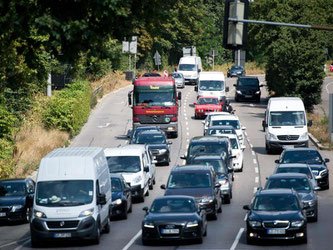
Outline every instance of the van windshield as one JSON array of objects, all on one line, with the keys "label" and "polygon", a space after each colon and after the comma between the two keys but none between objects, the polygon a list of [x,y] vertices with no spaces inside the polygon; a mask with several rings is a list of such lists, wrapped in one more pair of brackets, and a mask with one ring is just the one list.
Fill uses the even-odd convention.
[{"label": "van windshield", "polygon": [[224,82],[222,81],[205,81],[201,80],[199,86],[200,84],[200,90],[207,91],[222,91],[224,88]]},{"label": "van windshield", "polygon": [[140,157],[138,156],[109,156],[111,157],[106,157],[107,159],[108,164],[110,172],[111,173],[127,172],[131,173],[135,173],[140,171],[141,170]]},{"label": "van windshield", "polygon": [[196,69],[196,68],[195,64],[180,64],[178,68],[178,70],[183,71],[195,71]]},{"label": "van windshield", "polygon": [[64,181],[42,181],[37,183],[36,196],[36,204],[42,206],[55,206],[53,207],[62,206],[78,206],[82,205],[89,204],[93,201],[93,180],[66,180]]},{"label": "van windshield", "polygon": [[285,111],[283,112],[270,112],[270,118],[269,125],[272,126],[302,126],[306,125],[305,115],[304,111]]}]

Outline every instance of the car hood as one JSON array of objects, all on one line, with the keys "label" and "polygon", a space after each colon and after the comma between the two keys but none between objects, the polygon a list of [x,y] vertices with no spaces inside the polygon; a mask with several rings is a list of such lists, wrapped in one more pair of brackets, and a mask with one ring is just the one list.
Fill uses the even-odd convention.
[{"label": "car hood", "polygon": [[122,197],[122,193],[120,192],[112,192],[112,201],[114,201],[118,199],[121,199]]},{"label": "car hood", "polygon": [[174,223],[185,223],[191,221],[198,220],[199,218],[198,214],[194,213],[150,213],[145,217],[145,221],[147,221],[152,222],[157,224]]},{"label": "car hood", "polygon": [[19,205],[24,205],[25,203],[25,196],[20,196],[16,197],[14,196],[10,196],[8,197],[0,197],[0,206],[4,206]]},{"label": "car hood", "polygon": [[206,104],[204,105],[195,105],[195,108],[198,109],[221,109],[221,105],[215,104]]},{"label": "car hood", "polygon": [[256,90],[256,91],[260,90],[259,87],[260,86],[237,86],[237,90]]},{"label": "car hood", "polygon": [[322,164],[309,164],[309,165],[311,169],[311,170],[320,171],[327,169],[325,168],[327,167]]},{"label": "car hood", "polygon": [[165,144],[151,144],[147,147],[149,147],[149,149],[168,149],[168,146]]},{"label": "car hood", "polygon": [[269,132],[275,134],[276,136],[283,135],[297,135],[301,136],[303,133],[307,132],[307,126],[299,125],[301,126],[269,126],[267,130],[267,132]]},{"label": "car hood", "polygon": [[208,196],[213,196],[213,192],[212,188],[180,188],[176,189],[168,189],[165,191],[165,195],[185,195],[192,196],[196,198],[198,198]]},{"label": "car hood", "polygon": [[275,211],[277,212],[271,211],[252,211],[251,215],[249,217],[250,220],[268,221],[275,220],[298,220],[303,217],[300,211]]},{"label": "car hood", "polygon": [[298,192],[299,195],[301,200],[303,201],[307,201],[314,200],[315,198],[315,194],[312,192]]}]

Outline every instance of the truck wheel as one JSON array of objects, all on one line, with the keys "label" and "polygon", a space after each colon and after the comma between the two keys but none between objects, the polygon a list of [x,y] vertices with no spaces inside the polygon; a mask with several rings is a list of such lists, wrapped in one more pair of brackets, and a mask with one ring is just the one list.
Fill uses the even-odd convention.
[{"label": "truck wheel", "polygon": [[95,231],[94,235],[95,233],[95,238],[93,240],[93,244],[98,245],[100,242],[100,236],[101,232],[99,223],[97,221],[96,223],[96,227]]}]

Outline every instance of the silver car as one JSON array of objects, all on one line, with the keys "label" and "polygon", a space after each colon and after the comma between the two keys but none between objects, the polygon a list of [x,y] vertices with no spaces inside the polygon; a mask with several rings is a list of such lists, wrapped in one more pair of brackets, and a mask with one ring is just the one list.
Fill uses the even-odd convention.
[{"label": "silver car", "polygon": [[171,75],[173,79],[174,77],[175,83],[177,88],[184,88],[185,86],[185,79],[182,73],[176,72],[172,72]]}]

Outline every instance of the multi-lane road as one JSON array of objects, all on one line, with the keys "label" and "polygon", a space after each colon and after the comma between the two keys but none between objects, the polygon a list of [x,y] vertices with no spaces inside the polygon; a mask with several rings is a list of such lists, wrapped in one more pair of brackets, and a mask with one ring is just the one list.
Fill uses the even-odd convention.
[{"label": "multi-lane road", "polygon": [[[145,213],[142,208],[151,204],[154,198],[163,195],[160,185],[166,183],[170,170],[174,165],[183,163],[179,156],[185,153],[190,139],[203,133],[203,126],[200,120],[194,120],[193,102],[197,99],[193,86],[187,86],[182,90],[182,98],[180,112],[180,130],[179,137],[173,140],[171,147],[171,162],[170,166],[157,167],[156,184],[144,203],[133,204],[133,212],[129,215],[127,220],[112,221],[110,234],[103,234],[99,245],[87,245],[82,242],[54,244],[46,246],[46,248],[60,248],[75,249],[79,248],[92,249],[145,249],[149,248],[168,249],[265,249],[269,248],[310,249],[332,249],[333,243],[332,231],[333,225],[333,190],[318,191],[319,207],[319,218],[317,223],[308,223],[308,245],[295,245],[288,243],[263,244],[254,246],[246,244],[244,228],[245,224],[244,219],[246,214],[242,207],[250,202],[257,187],[264,184],[267,176],[271,175],[275,166],[274,160],[278,158],[278,155],[269,155],[265,154],[264,135],[261,125],[267,100],[267,93],[264,89],[261,104],[244,102],[240,103],[233,103],[235,79],[227,78],[227,84],[230,88],[229,96],[232,104],[241,122],[246,128],[247,147],[244,152],[244,167],[243,172],[235,174],[235,181],[233,185],[233,198],[230,204],[223,205],[223,213],[218,215],[218,220],[208,222],[208,235],[204,239],[203,244],[179,244],[173,243],[147,247],[141,244],[141,222]],[[78,136],[71,142],[71,146],[87,146],[114,147],[127,143],[126,134],[131,125],[131,110],[127,103],[127,94],[133,86],[128,86],[104,97],[93,111],[88,121]],[[0,249],[31,249],[29,234],[29,224],[1,224],[0,229]],[[329,158],[333,161],[332,152],[320,151],[323,156]],[[328,163],[329,169],[333,167],[333,163]],[[260,80],[264,82],[264,76],[259,76]],[[333,177],[331,172],[331,183]]]}]

